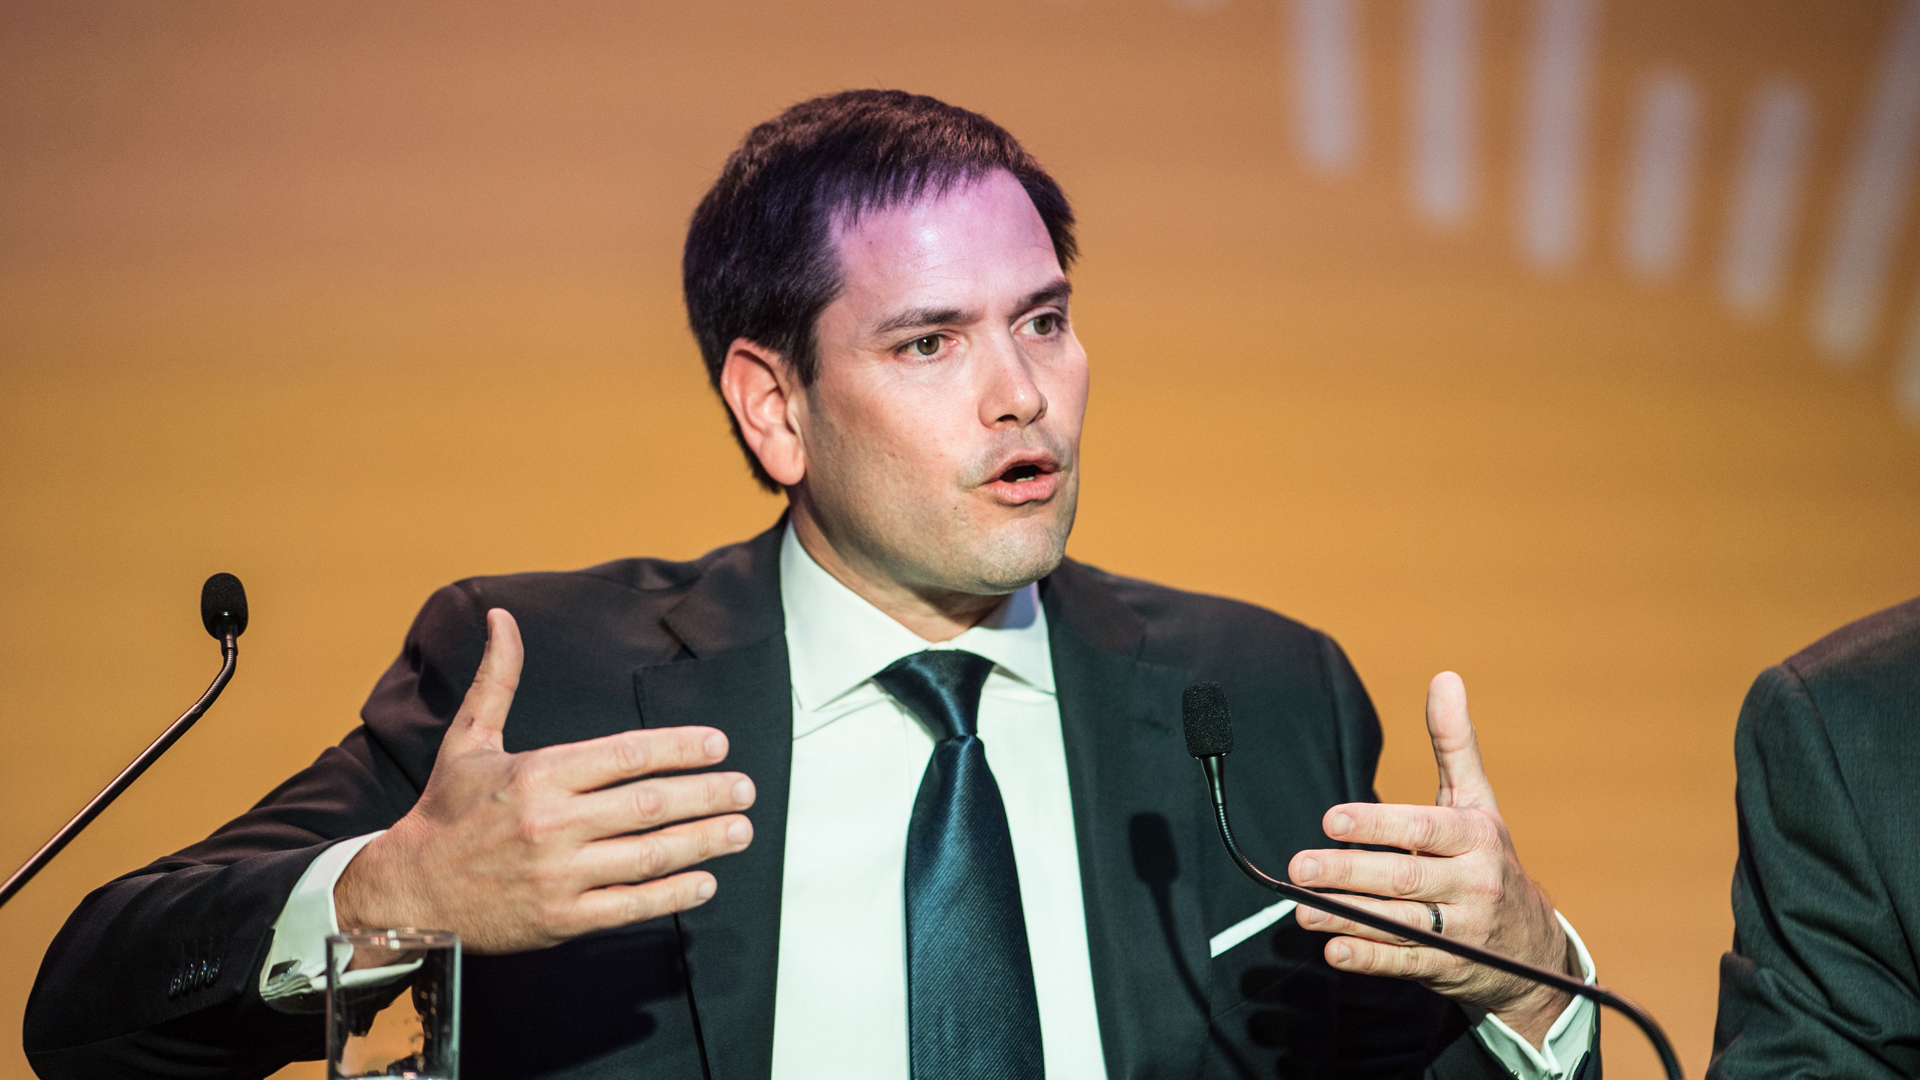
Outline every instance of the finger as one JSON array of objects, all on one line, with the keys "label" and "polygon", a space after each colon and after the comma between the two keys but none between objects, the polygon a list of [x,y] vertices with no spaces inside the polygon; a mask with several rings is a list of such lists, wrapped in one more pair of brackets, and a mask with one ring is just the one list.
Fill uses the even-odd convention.
[{"label": "finger", "polygon": [[572,865],[576,881],[582,889],[619,884],[637,883],[671,875],[709,859],[742,851],[752,842],[752,825],[743,815],[729,815],[684,823],[642,835],[596,841],[582,846]]},{"label": "finger", "polygon": [[1431,681],[1426,704],[1427,725],[1439,772],[1439,788],[1436,805],[1464,808],[1496,806],[1493,790],[1487,778],[1468,711],[1464,683],[1455,672],[1441,672]]},{"label": "finger", "polygon": [[1337,937],[1327,943],[1324,954],[1329,964],[1339,970],[1356,973],[1420,981],[1436,981],[1450,974],[1461,963],[1453,957],[1436,949],[1395,945],[1353,937]]},{"label": "finger", "polygon": [[1289,864],[1289,873],[1296,884],[1313,888],[1346,890],[1393,898],[1438,902],[1457,900],[1468,872],[1453,860],[1382,852],[1334,849],[1299,852]]},{"label": "finger", "polygon": [[487,612],[488,638],[478,670],[450,729],[457,749],[476,747],[502,749],[504,728],[517,688],[524,659],[524,648],[515,620],[505,609],[493,608]]},{"label": "finger", "polygon": [[707,726],[634,730],[590,740],[548,747],[531,753],[539,756],[527,766],[541,770],[542,777],[573,792],[593,791],[626,780],[657,773],[711,767],[724,759],[729,747],[725,734]]},{"label": "finger", "polygon": [[1358,803],[1335,806],[1323,817],[1324,832],[1332,839],[1346,843],[1394,847],[1439,856],[1458,856],[1498,842],[1490,822],[1482,815],[1443,806],[1428,807],[1411,805]]},{"label": "finger", "polygon": [[573,808],[576,834],[587,839],[599,839],[653,828],[677,821],[745,810],[753,804],[756,792],[751,779],[739,772],[713,772],[649,779],[616,786],[576,797]]},{"label": "finger", "polygon": [[[1296,910],[1296,922],[1302,928],[1313,932],[1362,937],[1370,940],[1403,945],[1410,944],[1410,939],[1365,925],[1340,916],[1302,905]],[[1399,923],[1419,929],[1431,929],[1433,912],[1424,904],[1408,901],[1384,900],[1355,896],[1340,896],[1339,900],[1347,905],[1389,918]]]},{"label": "finger", "polygon": [[617,885],[591,890],[583,894],[574,905],[572,925],[567,928],[569,936],[624,926],[697,907],[711,899],[718,886],[712,874],[704,871],[693,871],[635,885]]}]

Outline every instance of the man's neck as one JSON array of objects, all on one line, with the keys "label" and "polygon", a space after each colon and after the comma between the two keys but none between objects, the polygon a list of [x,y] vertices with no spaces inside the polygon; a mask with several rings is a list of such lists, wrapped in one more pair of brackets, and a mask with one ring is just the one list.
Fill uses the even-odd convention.
[{"label": "man's neck", "polygon": [[816,564],[857,595],[923,639],[932,642],[948,641],[980,623],[1003,602],[1005,597],[948,592],[929,593],[906,586],[873,569],[861,566],[848,559],[830,542],[809,513],[797,501],[790,504],[790,520],[799,542]]}]

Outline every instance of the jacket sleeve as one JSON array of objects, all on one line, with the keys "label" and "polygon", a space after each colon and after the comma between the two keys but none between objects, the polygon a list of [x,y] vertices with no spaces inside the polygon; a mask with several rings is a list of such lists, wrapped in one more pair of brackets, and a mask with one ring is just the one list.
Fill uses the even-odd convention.
[{"label": "jacket sleeve", "polygon": [[1780,666],[1763,673],[1747,697],[1735,735],[1739,852],[1732,888],[1735,929],[1733,949],[1722,957],[1719,1008],[1710,1076],[1724,1080],[1815,1075],[1864,1078],[1920,1076],[1920,997],[1916,996],[1914,955],[1861,825],[1873,807],[1858,804],[1831,744],[1827,720],[1794,670]]},{"label": "jacket sleeve", "polygon": [[28,1001],[23,1047],[35,1072],[46,1080],[105,1080],[117,1077],[264,1077],[290,1061],[323,1057],[323,1025],[319,1016],[292,1016],[269,1009],[259,997],[260,974],[276,919],[307,865],[333,842],[389,827],[413,805],[484,645],[484,620],[467,591],[451,586],[436,593],[416,619],[401,656],[381,680],[363,711],[364,724],[241,816],[203,841],[102,886],[85,898],[50,944]]}]

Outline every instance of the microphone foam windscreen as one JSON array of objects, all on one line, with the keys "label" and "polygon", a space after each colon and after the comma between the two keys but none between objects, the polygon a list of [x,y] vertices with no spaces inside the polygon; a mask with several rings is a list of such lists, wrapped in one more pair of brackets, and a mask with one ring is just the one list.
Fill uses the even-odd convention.
[{"label": "microphone foam windscreen", "polygon": [[1197,758],[1222,756],[1231,752],[1233,744],[1232,723],[1225,692],[1217,682],[1198,682],[1185,687],[1182,705],[1184,733],[1189,753]]},{"label": "microphone foam windscreen", "polygon": [[230,626],[236,635],[245,631],[248,621],[248,612],[245,591],[239,579],[230,573],[216,573],[207,579],[203,587],[201,602],[203,624],[209,634],[218,639],[223,637],[224,627]]}]

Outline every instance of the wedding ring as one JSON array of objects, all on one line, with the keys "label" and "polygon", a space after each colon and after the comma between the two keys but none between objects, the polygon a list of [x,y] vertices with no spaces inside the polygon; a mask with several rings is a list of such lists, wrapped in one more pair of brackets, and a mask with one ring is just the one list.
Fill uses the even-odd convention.
[{"label": "wedding ring", "polygon": [[1430,909],[1431,919],[1431,932],[1436,935],[1442,935],[1444,931],[1444,922],[1441,910],[1437,903],[1427,902],[1426,906]]}]

